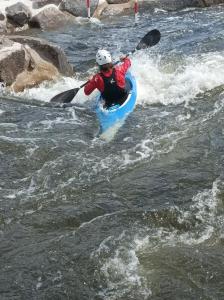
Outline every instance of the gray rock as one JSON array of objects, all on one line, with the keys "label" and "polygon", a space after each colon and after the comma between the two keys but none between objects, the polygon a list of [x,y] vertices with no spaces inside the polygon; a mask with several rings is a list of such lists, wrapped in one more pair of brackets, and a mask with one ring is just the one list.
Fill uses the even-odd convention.
[{"label": "gray rock", "polygon": [[11,23],[15,26],[21,27],[28,23],[28,19],[29,20],[31,16],[31,12],[27,6],[20,2],[6,8],[5,10],[7,19]]},{"label": "gray rock", "polygon": [[59,73],[57,69],[53,64],[42,59],[36,51],[32,49],[27,45],[23,46],[25,50],[25,67],[23,71],[17,75],[16,79],[11,86],[11,89],[16,92],[20,92],[27,88],[30,88],[35,86],[47,80],[52,80],[58,77]]},{"label": "gray rock", "polygon": [[67,25],[67,24],[76,22],[75,21],[75,17],[72,15],[68,13],[60,11],[57,7],[51,6],[53,7],[49,7],[43,8],[43,10],[36,15],[31,18],[29,22],[30,27],[35,27],[45,29],[51,29],[56,28]]},{"label": "gray rock", "polygon": [[33,2],[32,6],[34,9],[38,9],[46,5],[51,4],[59,5],[60,4],[62,0],[33,0]]},{"label": "gray rock", "polygon": [[7,28],[6,23],[5,21],[0,21],[0,34],[2,34],[7,32]]},{"label": "gray rock", "polygon": [[8,37],[2,36],[0,38],[0,51],[5,48],[12,47],[14,43],[14,42],[7,38]]},{"label": "gray rock", "polygon": [[0,82],[17,92],[23,91],[25,88],[29,88],[37,85],[46,80],[52,80],[59,76],[59,72],[64,75],[73,75],[73,68],[69,64],[63,52],[60,48],[49,43],[43,40],[25,36],[10,36],[6,37],[0,37]]},{"label": "gray rock", "polygon": [[105,0],[100,0],[96,10],[95,11],[93,15],[94,18],[100,18],[103,12],[109,5],[107,1]]},{"label": "gray rock", "polygon": [[129,0],[107,0],[108,4],[120,4],[129,2]]},{"label": "gray rock", "polygon": [[25,52],[21,45],[17,43],[15,43],[4,37],[0,37],[0,82],[4,82],[7,86],[12,84],[15,80],[18,74],[22,72],[24,70],[25,66]]},{"label": "gray rock", "polygon": [[224,0],[202,0],[205,4],[205,6],[209,6],[217,4],[223,4],[224,2]]},{"label": "gray rock", "polygon": [[101,15],[103,17],[118,15],[122,15],[126,14],[133,13],[133,5],[131,1],[128,1],[130,2],[119,4],[111,4],[107,6],[102,10]]},{"label": "gray rock", "polygon": [[5,16],[0,10],[0,21],[4,21],[5,20]]},{"label": "gray rock", "polygon": [[69,63],[62,49],[56,45],[53,44],[45,40],[37,38],[25,36],[13,35],[15,36],[9,36],[9,38],[13,41],[23,44],[27,44],[28,45],[38,53],[42,59],[51,63],[55,66],[62,75],[68,76],[72,76],[74,73],[73,68]]},{"label": "gray rock", "polygon": [[[69,12],[75,16],[87,17],[89,15],[87,14],[86,1],[84,0],[62,0],[61,4],[59,6],[60,10]],[[91,16],[93,15],[98,5],[98,1],[100,0],[91,0],[90,3]]]}]

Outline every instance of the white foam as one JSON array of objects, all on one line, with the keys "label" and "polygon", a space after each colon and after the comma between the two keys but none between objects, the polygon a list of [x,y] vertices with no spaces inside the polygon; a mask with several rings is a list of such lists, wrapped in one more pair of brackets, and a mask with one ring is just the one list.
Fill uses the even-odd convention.
[{"label": "white foam", "polygon": [[147,248],[147,252],[156,250],[159,245],[159,247],[166,246],[174,246],[182,244],[185,245],[197,245],[202,243],[208,240],[213,237],[214,231],[217,231],[217,226],[220,226],[220,235],[223,227],[223,219],[218,221],[218,208],[220,200],[218,194],[219,196],[219,185],[223,183],[218,179],[213,184],[212,189],[205,190],[196,194],[192,199],[192,204],[187,211],[182,211],[177,207],[173,207],[174,215],[179,213],[178,222],[180,224],[190,224],[192,220],[196,221],[192,226],[191,230],[182,232],[176,229],[170,230],[165,227],[153,228],[149,229],[150,233],[147,237],[141,238],[135,237],[136,251],[138,251]]},{"label": "white foam", "polygon": [[[37,87],[29,89],[27,89],[20,93],[17,93],[16,96],[24,97],[30,99],[37,99],[45,102],[49,102],[51,98],[58,94],[62,92],[70,89],[79,87],[80,85],[84,83],[83,81],[79,81],[79,80],[72,77],[63,77],[59,79],[61,80],[55,81],[50,81],[44,82]],[[80,89],[80,90],[75,97],[75,102],[77,103],[81,103],[88,100],[90,98],[86,96],[85,97],[83,89]]]},{"label": "white foam", "polygon": [[[111,300],[115,300],[119,298],[125,298],[129,295],[131,291],[135,290],[135,295],[142,299],[147,299],[151,295],[151,291],[145,279],[141,274],[140,269],[140,263],[136,251],[138,250],[138,246],[134,244],[129,247],[124,246],[124,242],[126,235],[125,231],[115,238],[111,236],[106,238],[100,245],[91,255],[91,259],[96,259],[101,269],[95,271],[99,273],[101,289],[98,295],[104,299]],[[113,245],[118,245],[112,254]]]},{"label": "white foam", "polygon": [[[100,292],[99,295],[104,296],[104,299],[115,300],[123,296],[128,295],[130,290],[134,289],[136,294],[143,299],[147,299],[151,294],[151,290],[144,285],[146,284],[142,282],[143,280],[139,274],[138,276],[139,261],[134,250],[125,249],[121,248],[117,249],[115,255],[111,258],[106,261],[106,263],[102,266],[101,271],[104,276],[107,283],[107,288]],[[125,251],[125,257],[122,256]]]},{"label": "white foam", "polygon": [[94,17],[89,18],[85,17],[76,17],[76,22],[81,25],[85,25],[89,23],[99,26],[103,26],[103,25],[100,20]]},{"label": "white foam", "polygon": [[107,141],[105,142],[109,142],[112,141],[118,131],[122,126],[124,124],[124,120],[119,120],[121,121],[116,122],[116,124],[108,129],[100,135],[100,137],[101,139]]},{"label": "white foam", "polygon": [[[119,298],[123,295],[124,299],[128,293],[134,288],[136,295],[147,300],[151,293],[149,280],[145,278],[144,273],[139,271],[142,269],[138,258],[138,253],[156,253],[160,248],[167,247],[175,247],[178,245],[197,245],[205,242],[213,237],[215,229],[219,226],[220,238],[223,238],[222,232],[223,224],[223,219],[218,216],[219,195],[220,187],[224,184],[218,179],[213,183],[213,187],[197,193],[192,199],[192,204],[186,212],[182,211],[177,207],[173,207],[173,214],[180,214],[178,220],[179,224],[190,223],[194,220],[198,220],[198,222],[192,224],[192,228],[186,232],[181,230],[164,227],[147,226],[146,231],[146,235],[143,235],[143,228],[141,228],[141,236],[135,235],[127,247],[127,241],[125,232],[115,238],[111,236],[104,240],[96,251],[92,254],[91,259],[97,259],[101,267],[99,271],[100,279],[104,284],[102,289],[99,295],[105,299],[112,300]],[[151,270],[151,275],[153,278],[153,270]],[[114,246],[116,246],[116,250],[113,251]],[[147,273],[149,277],[149,271]],[[149,218],[150,221],[150,213]]]},{"label": "white foam", "polygon": [[184,57],[183,60],[178,62],[177,67],[173,66],[165,66],[160,57],[156,60],[145,53],[137,53],[132,60],[132,71],[136,77],[138,85],[138,104],[144,104],[161,103],[166,105],[171,103],[176,104],[184,102],[188,102],[194,98],[199,93],[211,89],[224,83],[224,52],[219,53],[211,53],[200,55],[196,55],[193,57]]},{"label": "white foam", "polygon": [[[157,103],[161,103],[165,105],[172,104],[187,103],[196,97],[197,94],[210,90],[220,85],[224,84],[224,52],[216,53],[216,52],[197,55],[190,57],[182,57],[180,61],[173,63],[169,60],[166,66],[161,57],[151,57],[149,53],[139,51],[132,59],[132,66],[131,70],[137,79],[138,97],[137,102],[141,105]],[[49,102],[52,97],[63,91],[78,87],[84,82],[72,77],[73,78],[64,77],[55,82],[45,82],[38,87],[27,90],[23,93],[17,94],[27,98],[32,98],[39,99],[43,101]],[[88,97],[84,95],[83,89],[81,89],[75,98],[75,101],[81,103],[89,99],[93,99],[95,94],[92,94]],[[91,74],[94,71],[90,70]]]}]

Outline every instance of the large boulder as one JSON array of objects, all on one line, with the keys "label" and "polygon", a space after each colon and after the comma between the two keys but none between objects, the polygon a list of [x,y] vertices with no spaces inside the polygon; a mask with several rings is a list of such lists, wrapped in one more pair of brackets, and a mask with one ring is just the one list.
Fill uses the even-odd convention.
[{"label": "large boulder", "polygon": [[0,37],[0,82],[4,82],[7,86],[11,85],[15,80],[18,74],[22,72],[24,70],[25,66],[25,51],[21,44],[12,42],[12,41],[5,37]]},{"label": "large boulder", "polygon": [[[61,4],[59,6],[60,10],[69,12],[75,16],[87,17],[88,16],[87,12],[86,1],[84,0],[62,0]],[[98,5],[98,0],[90,0],[90,7],[91,15],[93,15]]]},{"label": "large boulder", "polygon": [[75,17],[72,15],[68,13],[60,11],[56,6],[52,5],[53,6],[48,6],[42,10],[37,14],[30,19],[29,23],[30,27],[35,27],[43,29],[51,29],[60,27],[75,22]]},{"label": "large boulder", "polygon": [[13,24],[15,26],[22,27],[26,24],[27,24],[31,16],[31,12],[29,8],[24,4],[21,2],[19,2],[15,4],[8,7],[6,7],[5,12],[6,12],[6,16],[9,22]]},{"label": "large boulder", "polygon": [[37,85],[45,80],[51,80],[57,77],[60,73],[64,75],[69,75],[73,74],[73,69],[68,63],[64,54],[60,48],[53,46],[45,41],[38,39],[34,39],[30,37],[16,36],[10,36],[6,38],[2,36],[0,39],[0,82],[3,82],[7,86],[11,87],[16,92],[22,91],[26,88],[29,88]]},{"label": "large boulder", "polygon": [[93,17],[98,18],[100,18],[103,12],[109,5],[107,1],[105,0],[99,0],[99,3],[93,15]]},{"label": "large boulder", "polygon": [[32,6],[34,9],[38,9],[49,4],[54,4],[58,6],[61,2],[63,0],[33,0],[33,2]]},{"label": "large boulder", "polygon": [[122,14],[126,14],[132,12],[133,12],[133,4],[130,0],[129,2],[121,4],[111,4],[109,5],[103,9],[101,14],[103,17],[117,15]]},{"label": "large boulder", "polygon": [[28,46],[27,45],[24,47],[26,51],[26,62],[28,62],[28,64],[24,70],[17,76],[15,81],[11,86],[12,90],[16,92],[20,92],[27,88],[30,88],[35,86],[41,83],[46,80],[51,80],[55,78],[59,75],[59,73],[57,69],[53,64],[46,61],[41,58],[36,51],[35,51]]},{"label": "large boulder", "polygon": [[15,35],[13,36],[9,36],[10,39],[14,41],[22,44],[26,44],[28,45],[38,53],[42,59],[51,63],[57,68],[62,75],[67,76],[72,76],[74,73],[72,66],[69,63],[64,53],[60,47],[43,39],[36,38],[27,36],[23,36]]},{"label": "large boulder", "polygon": [[0,10],[0,21],[1,21],[5,20],[5,16]]},{"label": "large boulder", "polygon": [[7,32],[7,28],[5,20],[4,21],[0,21],[0,34],[8,33]]}]

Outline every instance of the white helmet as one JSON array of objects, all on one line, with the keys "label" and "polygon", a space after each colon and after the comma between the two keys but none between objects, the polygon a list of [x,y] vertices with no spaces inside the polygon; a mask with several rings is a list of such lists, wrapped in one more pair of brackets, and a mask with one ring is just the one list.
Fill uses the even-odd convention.
[{"label": "white helmet", "polygon": [[111,54],[106,50],[102,49],[100,50],[98,50],[96,56],[96,61],[98,65],[102,65],[107,64],[112,62]]}]

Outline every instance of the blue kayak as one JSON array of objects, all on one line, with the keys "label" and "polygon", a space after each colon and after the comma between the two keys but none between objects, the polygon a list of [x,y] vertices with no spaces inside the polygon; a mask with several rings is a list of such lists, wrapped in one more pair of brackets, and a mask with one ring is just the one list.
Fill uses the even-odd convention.
[{"label": "blue kayak", "polygon": [[137,96],[137,92],[136,81],[134,77],[129,71],[126,75],[126,79],[127,85],[131,87],[130,88],[128,96],[125,102],[121,105],[114,105],[107,109],[103,108],[103,104],[104,100],[102,99],[101,94],[97,97],[96,114],[100,124],[100,133],[104,133],[106,131],[111,128],[119,122],[124,122],[124,121],[127,117],[134,109],[136,102]]}]

